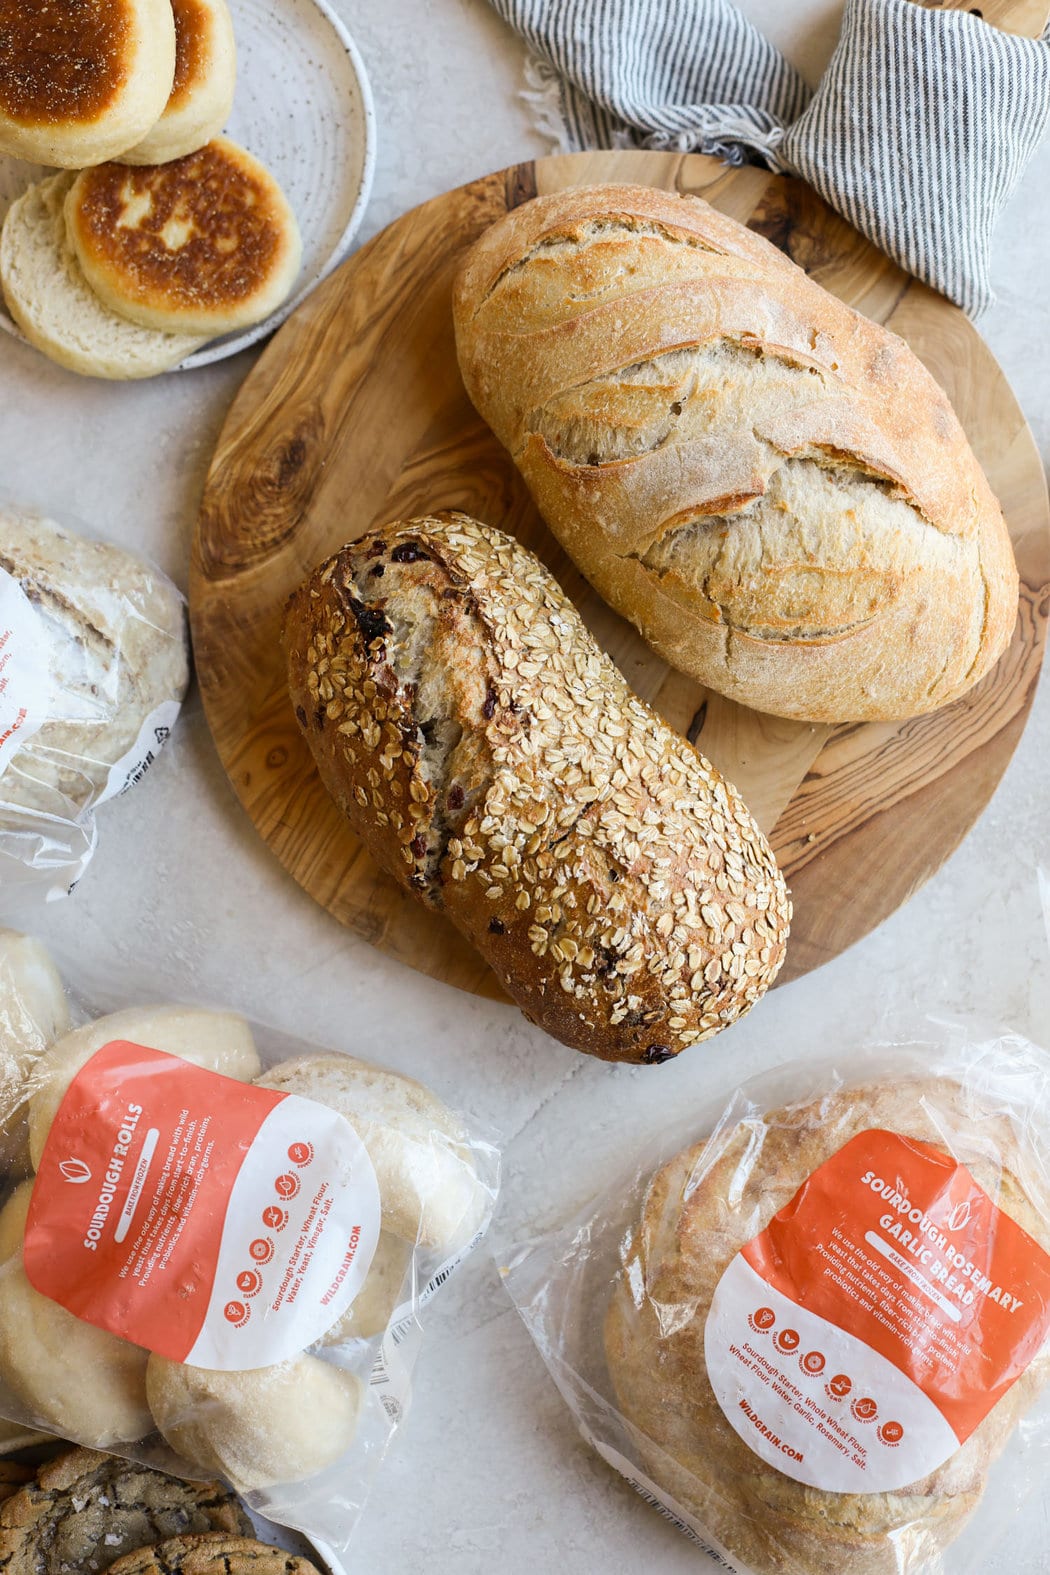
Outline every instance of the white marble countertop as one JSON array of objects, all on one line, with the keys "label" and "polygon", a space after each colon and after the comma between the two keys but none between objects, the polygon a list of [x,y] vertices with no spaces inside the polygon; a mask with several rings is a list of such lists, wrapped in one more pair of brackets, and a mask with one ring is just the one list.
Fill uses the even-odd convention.
[{"label": "white marble countertop", "polygon": [[[725,1037],[659,1069],[611,1069],[559,1047],[509,1009],[467,997],[409,972],[342,931],[281,870],[256,837],[223,776],[194,700],[186,723],[143,787],[102,811],[99,851],[75,898],[38,914],[35,925],[78,977],[135,978],[141,988],[227,1003],[321,1043],[375,1057],[421,1077],[503,1134],[507,1147],[502,1240],[556,1217],[619,1171],[627,1147],[658,1135],[665,1118],[762,1067],[814,1051],[843,1058],[887,1025],[909,1032],[928,1011],[978,1017],[1050,1040],[1050,972],[1035,869],[1050,858],[1049,692],[1043,685],[1022,744],[987,813],[942,873],[876,933],[819,973],[779,990]],[[348,1566],[353,1569],[530,1575],[556,1567],[564,1575],[655,1568],[670,1575],[709,1566],[585,1448],[482,1251],[433,1306],[411,1414],[380,1476]],[[251,365],[251,353],[198,373],[121,386],[81,381],[6,338],[0,344],[0,492],[91,520],[103,535],[153,556],[184,585],[192,526],[211,450],[230,400]],[[546,150],[519,98],[522,49],[481,0],[334,0],[363,51],[377,99],[380,143],[375,191],[362,239],[418,201],[488,170]],[[1017,389],[1045,458],[1050,454],[1050,317],[1044,281],[1050,234],[1050,144],[1045,146],[1005,218],[996,250],[995,283],[1001,300],[981,326]],[[813,79],[834,43],[840,0],[740,0]],[[1046,1504],[1032,1501],[981,1565],[991,1575],[1033,1575],[1046,1570]]]}]

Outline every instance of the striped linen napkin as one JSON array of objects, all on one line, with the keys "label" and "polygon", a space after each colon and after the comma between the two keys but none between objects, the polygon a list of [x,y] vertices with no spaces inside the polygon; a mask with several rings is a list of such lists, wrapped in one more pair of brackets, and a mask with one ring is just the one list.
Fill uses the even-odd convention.
[{"label": "striped linen napkin", "polygon": [[757,158],[775,170],[800,175],[831,205],[900,265],[976,316],[993,302],[989,263],[993,227],[1050,122],[1050,27],[1041,41],[1008,35],[966,11],[927,10],[909,0],[847,0],[840,40],[816,93],[729,0],[491,0],[495,7],[531,46],[533,99],[543,126],[566,149],[632,146],[713,154],[734,164]]}]

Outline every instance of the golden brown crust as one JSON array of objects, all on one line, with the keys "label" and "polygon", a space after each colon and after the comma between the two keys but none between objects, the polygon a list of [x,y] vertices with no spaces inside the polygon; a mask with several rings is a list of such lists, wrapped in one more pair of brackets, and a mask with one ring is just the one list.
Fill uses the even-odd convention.
[{"label": "golden brown crust", "polygon": [[769,846],[732,787],[637,698],[585,629],[575,609],[537,559],[503,534],[457,514],[389,525],[334,555],[291,598],[284,625],[291,699],[324,783],[377,862],[425,901],[444,912],[482,953],[526,1015],[564,1043],[610,1060],[658,1062],[715,1033],[749,1008],[770,984],[782,963],[791,909]]},{"label": "golden brown crust", "polygon": [[129,53],[134,35],[133,9],[127,0],[67,0],[60,6],[37,0],[0,0],[0,112],[26,127],[96,121],[114,101],[127,81]]},{"label": "golden brown crust", "polygon": [[172,0],[176,34],[176,62],[174,82],[167,110],[179,108],[190,96],[208,72],[211,54],[211,39],[214,25],[212,7],[201,0]]},{"label": "golden brown crust", "polygon": [[[627,1239],[605,1323],[606,1358],[618,1405],[631,1426],[650,1475],[759,1575],[900,1575],[923,1568],[956,1536],[981,1499],[988,1468],[1004,1446],[1018,1418],[1050,1375],[1050,1357],[1045,1349],[956,1453],[930,1475],[897,1491],[866,1495],[820,1492],[768,1467],[730,1426],[711,1389],[704,1354],[704,1329],[714,1291],[731,1260],[792,1198],[812,1172],[860,1132],[877,1127],[945,1147],[945,1126],[972,1135],[974,1118],[962,1087],[948,1080],[916,1080],[871,1083],[740,1122],[726,1130],[704,1169],[700,1165],[704,1142],[681,1152],[656,1173],[645,1194],[639,1221]],[[976,1154],[966,1154],[968,1168],[993,1201],[1045,1248],[1050,1245],[1045,1218],[1014,1173]],[[1004,1167],[1021,1162],[1010,1122],[998,1117],[980,1130],[991,1141],[982,1153],[1003,1155]],[[687,1319],[670,1315],[673,1308],[689,1308]]]},{"label": "golden brown crust", "polygon": [[1003,516],[942,390],[903,342],[821,289],[773,246],[700,200],[646,188],[609,186],[568,191],[525,204],[491,227],[468,253],[456,284],[454,306],[460,364],[471,399],[516,460],[554,532],[606,599],[634,622],[660,654],[701,681],[762,709],[819,721],[911,715],[951,701],[985,673],[1003,651],[1016,619],[1017,574]]}]

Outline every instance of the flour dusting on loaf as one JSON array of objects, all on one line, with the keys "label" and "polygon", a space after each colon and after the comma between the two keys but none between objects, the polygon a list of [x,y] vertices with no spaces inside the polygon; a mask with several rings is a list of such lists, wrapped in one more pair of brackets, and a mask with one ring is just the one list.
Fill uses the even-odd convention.
[{"label": "flour dusting on loaf", "polygon": [[956,698],[986,674],[1004,651],[1016,623],[1018,576],[1002,512],[943,391],[903,340],[835,299],[771,244],[699,199],[641,187],[603,185],[541,197],[512,211],[482,235],[465,257],[453,294],[458,356],[468,394],[522,472],[548,525],[599,592],[673,666],[741,703],[788,717],[827,722],[899,718],[930,711]]},{"label": "flour dusting on loaf", "polygon": [[292,704],[328,790],[380,864],[429,905],[444,912],[476,946],[526,1015],[563,1042],[609,1060],[660,1062],[722,1029],[759,1000],[782,964],[790,914],[785,886],[767,842],[732,786],[632,693],[540,561],[505,534],[453,513],[387,526],[346,547],[318,568],[291,599],[284,626]]}]

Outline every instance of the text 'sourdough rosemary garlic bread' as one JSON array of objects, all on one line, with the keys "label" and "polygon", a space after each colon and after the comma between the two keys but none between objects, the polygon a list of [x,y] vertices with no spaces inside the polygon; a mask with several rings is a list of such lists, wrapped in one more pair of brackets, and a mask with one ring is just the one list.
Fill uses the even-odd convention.
[{"label": "text 'sourdough rosemary garlic bread'", "polygon": [[603,597],[633,622],[661,657],[705,684],[759,710],[816,721],[890,719],[923,713],[953,700],[989,671],[1008,644],[1017,614],[1018,575],[1002,512],[942,390],[902,340],[834,299],[768,242],[698,199],[641,187],[605,185],[542,197],[517,208],[485,232],[467,255],[453,296],[458,353],[467,393],[519,466],[550,528]]},{"label": "text 'sourdough rosemary garlic bread'", "polygon": [[542,563],[509,537],[460,514],[387,525],[344,548],[315,571],[288,603],[285,638],[292,705],[326,787],[378,862],[424,902],[443,911],[474,944],[528,1017],[568,1045],[611,1060],[658,1062],[713,1034],[746,1011],[772,982],[783,960],[790,910],[784,883],[766,840],[732,786],[630,691]]},{"label": "text 'sourdough rosemary garlic bread'", "polygon": [[46,165],[75,169],[113,158],[140,140],[161,116],[172,89],[175,71],[175,31],[171,0],[79,0],[57,4],[52,0],[0,0],[0,152]]},{"label": "text 'sourdough rosemary garlic bread'", "polygon": [[[657,1487],[756,1575],[915,1575],[932,1568],[979,1504],[990,1469],[1023,1413],[1050,1376],[1045,1307],[1050,1275],[1045,1180],[1022,1147],[1003,1104],[976,1123],[966,1088],[950,1079],[885,1078],[763,1114],[749,1102],[712,1139],[681,1151],[654,1175],[620,1250],[620,1265],[605,1322],[605,1354],[618,1408],[632,1428],[632,1443]],[[945,1152],[961,1133],[966,1164]]]}]

